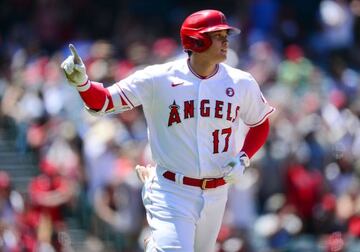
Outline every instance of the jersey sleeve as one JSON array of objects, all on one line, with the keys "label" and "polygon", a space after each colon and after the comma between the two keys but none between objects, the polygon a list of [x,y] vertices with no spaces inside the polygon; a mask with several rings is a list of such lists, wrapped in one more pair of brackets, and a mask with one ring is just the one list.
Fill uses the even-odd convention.
[{"label": "jersey sleeve", "polygon": [[262,93],[257,83],[251,75],[247,84],[246,89],[247,89],[241,102],[240,111],[240,117],[246,125],[250,127],[254,127],[259,125],[263,123],[270,114],[276,109],[269,105]]},{"label": "jersey sleeve", "polygon": [[146,69],[137,71],[131,75],[124,79],[114,84],[108,88],[110,94],[114,105],[115,112],[119,112],[133,108],[148,102],[152,99],[152,95],[153,83],[152,76],[149,71],[150,70]]}]

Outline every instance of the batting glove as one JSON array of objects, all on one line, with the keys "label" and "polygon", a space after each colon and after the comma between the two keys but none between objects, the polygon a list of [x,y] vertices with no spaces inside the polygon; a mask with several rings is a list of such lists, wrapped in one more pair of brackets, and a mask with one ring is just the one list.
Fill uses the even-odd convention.
[{"label": "batting glove", "polygon": [[76,87],[82,86],[82,85],[86,83],[88,79],[88,75],[86,73],[86,68],[81,58],[78,54],[74,46],[75,45],[69,44],[69,48],[71,52],[72,55],[69,56],[62,62],[61,67],[64,71],[66,77],[69,83],[70,84]]},{"label": "batting glove", "polygon": [[241,177],[242,177],[246,168],[250,166],[250,161],[248,157],[245,152],[240,152],[240,153],[230,160],[224,167],[225,171],[226,169],[226,173],[223,179],[227,182],[225,183],[235,184],[239,182]]}]

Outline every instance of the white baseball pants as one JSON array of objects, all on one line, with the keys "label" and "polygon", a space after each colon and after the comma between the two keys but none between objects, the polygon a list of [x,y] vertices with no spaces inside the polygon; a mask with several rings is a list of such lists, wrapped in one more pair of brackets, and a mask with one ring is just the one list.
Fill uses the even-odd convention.
[{"label": "white baseball pants", "polygon": [[203,190],[200,188],[181,184],[168,180],[161,175],[165,171],[157,166],[155,176],[144,184],[142,195],[144,205],[146,210],[148,223],[151,230],[151,236],[146,247],[146,252],[181,252],[214,252],[216,240],[221,225],[227,199],[228,191],[228,186],[224,185],[214,189]]}]

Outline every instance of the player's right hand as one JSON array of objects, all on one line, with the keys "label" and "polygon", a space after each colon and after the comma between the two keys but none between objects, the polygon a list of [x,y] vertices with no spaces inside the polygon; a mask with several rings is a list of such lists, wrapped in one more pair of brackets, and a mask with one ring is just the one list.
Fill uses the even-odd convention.
[{"label": "player's right hand", "polygon": [[145,166],[138,165],[135,167],[136,173],[139,179],[144,183],[148,180],[154,177],[155,175],[155,167],[148,164],[145,168]]},{"label": "player's right hand", "polygon": [[76,87],[86,83],[88,79],[88,75],[86,73],[86,68],[81,58],[78,54],[74,45],[70,44],[69,43],[69,48],[71,52],[71,55],[69,56],[62,62],[61,67],[63,70],[68,81],[71,85],[76,86]]}]

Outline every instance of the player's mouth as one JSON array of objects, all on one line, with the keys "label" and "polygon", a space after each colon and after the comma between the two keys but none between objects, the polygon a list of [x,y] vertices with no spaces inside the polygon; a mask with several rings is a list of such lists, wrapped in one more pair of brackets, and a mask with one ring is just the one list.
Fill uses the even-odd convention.
[{"label": "player's mouth", "polygon": [[228,53],[227,52],[227,49],[221,49],[221,53],[224,54]]}]

